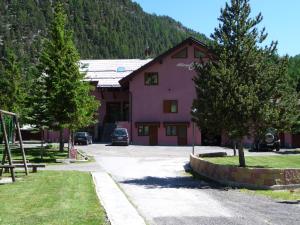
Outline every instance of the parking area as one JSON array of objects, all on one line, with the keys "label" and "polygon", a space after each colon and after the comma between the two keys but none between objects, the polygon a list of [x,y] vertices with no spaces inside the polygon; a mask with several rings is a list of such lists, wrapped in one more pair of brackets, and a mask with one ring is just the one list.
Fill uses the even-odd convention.
[{"label": "parking area", "polygon": [[[263,224],[300,224],[300,206],[280,203],[264,197],[250,195],[234,189],[230,189],[206,182],[202,180],[195,179],[189,174],[184,171],[187,167],[192,147],[162,146],[112,146],[105,144],[93,144],[95,145],[83,146],[78,147],[93,156],[102,169],[108,173],[120,187],[127,197],[147,223],[153,225],[182,225],[186,224],[190,225],[209,224],[248,224],[252,225]],[[232,155],[232,150],[220,147],[207,147],[197,146],[194,151],[197,153],[225,151]],[[246,154],[254,155],[277,154],[272,152],[262,153],[248,153],[246,150]]]},{"label": "parking area", "polygon": [[[94,155],[111,156],[119,156],[142,157],[172,157],[170,158],[179,157],[187,157],[191,154],[193,150],[193,146],[144,146],[140,145],[118,146],[113,146],[109,144],[93,144],[95,145],[81,146],[76,147]],[[224,147],[214,146],[195,146],[194,148],[195,154],[207,153],[216,152],[226,152],[229,156],[233,155],[233,149],[228,148]],[[247,148],[245,148],[245,155],[250,156],[277,155],[293,153],[296,149],[281,149],[280,152],[273,151],[267,152],[269,151],[263,152],[249,152]]]}]

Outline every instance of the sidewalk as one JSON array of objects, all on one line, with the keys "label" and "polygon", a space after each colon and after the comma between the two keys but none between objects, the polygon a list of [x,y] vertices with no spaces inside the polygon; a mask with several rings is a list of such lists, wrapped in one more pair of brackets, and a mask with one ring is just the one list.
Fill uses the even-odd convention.
[{"label": "sidewalk", "polygon": [[101,203],[105,209],[109,219],[112,225],[146,225],[143,218],[139,215],[137,211],[133,206],[128,200],[125,195],[116,184],[113,180],[107,173],[103,172],[92,172],[93,179],[96,187],[96,191],[99,199],[100,199]]}]

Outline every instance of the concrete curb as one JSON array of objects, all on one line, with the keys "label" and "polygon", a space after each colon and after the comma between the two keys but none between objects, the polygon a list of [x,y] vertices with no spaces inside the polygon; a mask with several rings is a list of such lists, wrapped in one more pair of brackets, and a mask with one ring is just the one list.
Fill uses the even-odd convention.
[{"label": "concrete curb", "polygon": [[107,173],[103,172],[91,172],[95,186],[96,192],[101,203],[105,209],[109,220],[112,225],[146,225],[144,219],[139,215],[137,211],[134,207],[128,200],[124,194],[113,180]]}]

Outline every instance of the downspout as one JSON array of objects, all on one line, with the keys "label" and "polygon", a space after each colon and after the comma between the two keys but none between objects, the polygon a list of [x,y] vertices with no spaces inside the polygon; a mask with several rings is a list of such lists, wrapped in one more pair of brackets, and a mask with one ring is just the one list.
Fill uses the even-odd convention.
[{"label": "downspout", "polygon": [[130,142],[132,145],[133,141],[133,128],[132,113],[132,93],[133,92],[129,91],[130,105]]}]

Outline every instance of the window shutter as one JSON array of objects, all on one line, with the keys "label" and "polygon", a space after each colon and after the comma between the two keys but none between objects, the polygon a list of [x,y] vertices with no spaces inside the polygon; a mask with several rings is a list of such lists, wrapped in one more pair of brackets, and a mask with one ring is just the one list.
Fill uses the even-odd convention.
[{"label": "window shutter", "polygon": [[170,111],[171,105],[169,100],[165,100],[163,103],[163,109],[164,113],[169,113]]}]

